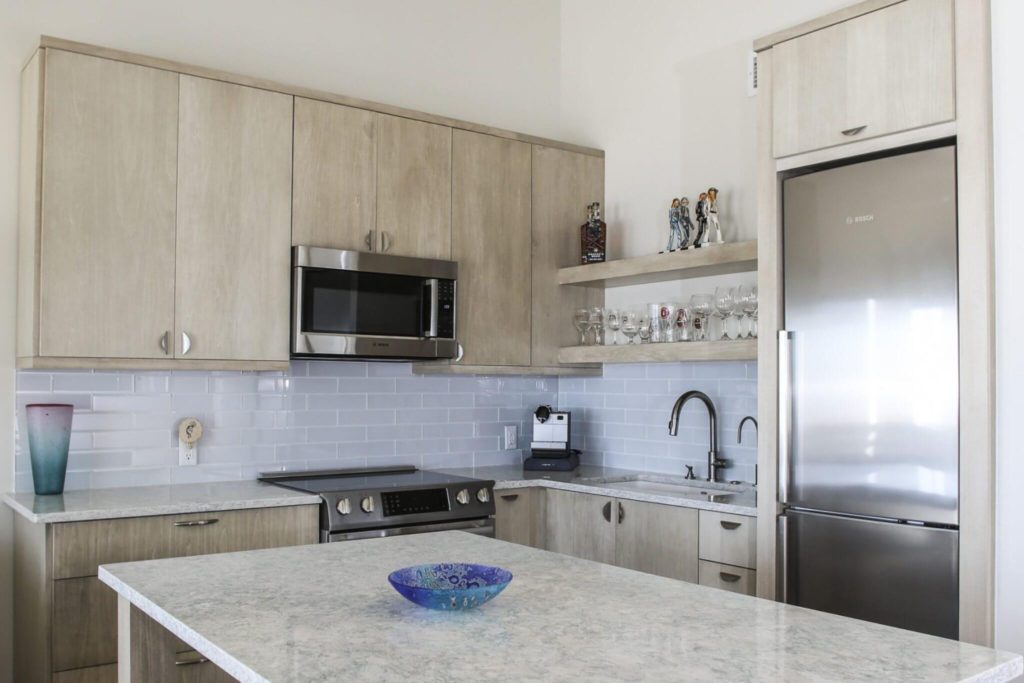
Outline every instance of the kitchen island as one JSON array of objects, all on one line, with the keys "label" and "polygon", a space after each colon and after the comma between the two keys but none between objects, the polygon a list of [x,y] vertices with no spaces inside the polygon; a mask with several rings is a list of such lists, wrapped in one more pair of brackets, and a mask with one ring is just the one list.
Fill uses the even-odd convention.
[{"label": "kitchen island", "polygon": [[[1021,656],[785,605],[458,532],[447,532],[100,566],[99,577],[119,594],[119,681],[160,680],[146,668],[145,623],[158,623],[239,681],[280,683],[346,680],[650,680],[880,681],[1009,681],[1024,670]],[[385,578],[394,569],[414,564],[463,561],[500,565],[512,571],[515,579],[498,599],[468,612],[434,612],[410,604],[393,590]]]}]

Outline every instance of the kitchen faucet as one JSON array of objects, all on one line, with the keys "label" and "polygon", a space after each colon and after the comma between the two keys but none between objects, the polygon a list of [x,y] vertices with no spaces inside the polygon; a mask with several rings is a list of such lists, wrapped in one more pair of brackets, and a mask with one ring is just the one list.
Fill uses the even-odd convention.
[{"label": "kitchen faucet", "polygon": [[709,421],[709,431],[710,449],[708,453],[708,474],[707,481],[712,482],[717,481],[717,470],[728,466],[728,461],[719,458],[717,444],[717,412],[711,399],[703,391],[691,390],[679,396],[672,409],[670,420],[668,425],[670,435],[676,436],[678,432],[679,415],[683,407],[691,398],[695,398],[703,402],[708,411]]},{"label": "kitchen faucet", "polygon": [[747,415],[740,422],[737,428],[737,444],[742,444],[742,433],[743,427],[747,421],[751,421],[753,424],[756,432],[758,429],[758,424],[757,419],[752,416]]}]

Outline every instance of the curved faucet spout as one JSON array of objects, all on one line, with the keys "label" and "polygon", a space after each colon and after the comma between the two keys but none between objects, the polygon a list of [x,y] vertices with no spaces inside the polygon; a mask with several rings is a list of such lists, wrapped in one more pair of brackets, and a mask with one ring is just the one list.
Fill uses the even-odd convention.
[{"label": "curved faucet spout", "polygon": [[758,429],[758,423],[756,418],[752,416],[748,415],[743,418],[740,422],[737,428],[737,444],[742,444],[742,431],[745,424],[749,421],[753,423],[756,432]]},{"label": "curved faucet spout", "polygon": [[708,455],[708,481],[716,481],[716,473],[718,469],[727,466],[727,461],[718,458],[717,429],[717,412],[711,399],[703,392],[696,390],[691,390],[679,396],[672,409],[668,426],[670,435],[677,436],[678,430],[679,416],[686,403],[691,399],[697,399],[705,405],[709,416],[709,445],[710,449]]}]

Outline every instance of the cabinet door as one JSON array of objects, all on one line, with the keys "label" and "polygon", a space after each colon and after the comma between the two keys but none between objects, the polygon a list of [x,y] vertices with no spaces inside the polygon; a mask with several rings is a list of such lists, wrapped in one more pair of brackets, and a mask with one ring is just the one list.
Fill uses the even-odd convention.
[{"label": "cabinet door", "polygon": [[571,324],[573,311],[578,308],[604,305],[604,288],[560,287],[557,282],[557,269],[579,264],[581,244],[579,226],[586,221],[586,206],[594,202],[604,202],[604,159],[563,150],[533,145],[532,210],[532,364],[536,366],[556,366],[559,347],[578,345],[578,335]]},{"label": "cabinet door", "polygon": [[117,660],[117,594],[95,577],[53,581],[52,655],[54,672],[112,663]]},{"label": "cabinet door", "polygon": [[413,257],[451,259],[451,194],[452,190],[451,159],[452,130],[448,127],[387,115],[377,114],[377,219],[378,247],[381,252]]},{"label": "cabinet door", "polygon": [[616,555],[616,528],[614,512],[614,498],[551,489],[546,491],[547,503],[545,519],[545,541],[547,550],[599,562],[613,563]]},{"label": "cabinet door", "polygon": [[361,251],[373,250],[374,241],[367,241],[375,227],[376,215],[377,152],[376,145],[376,116],[373,112],[315,100],[296,97],[295,102],[293,204],[292,244]]},{"label": "cabinet door", "polygon": [[150,358],[164,357],[160,339],[174,330],[175,206],[178,74],[54,49],[47,49],[45,64],[41,253],[39,276],[39,356]]},{"label": "cabinet door", "polygon": [[178,170],[178,201],[175,353],[177,357],[232,360],[288,360],[290,268],[292,100],[291,96],[238,85],[182,75],[180,79]]},{"label": "cabinet door", "polygon": [[531,302],[530,295],[531,263],[531,144],[456,129],[453,133],[452,167],[453,179],[452,256],[459,264],[457,335],[464,351],[460,365],[530,365],[531,345]]},{"label": "cabinet door", "polygon": [[779,44],[773,48],[773,80],[774,155],[780,157],[952,120],[955,116],[954,95],[954,57],[952,0],[908,0]]},{"label": "cabinet door", "polygon": [[615,551],[615,564],[622,567],[696,583],[698,579],[698,511],[694,509],[617,499],[615,513],[617,525]]},{"label": "cabinet door", "polygon": [[545,505],[545,493],[544,489],[523,488],[495,491],[495,535],[497,539],[534,547],[544,547],[543,536],[543,529]]}]

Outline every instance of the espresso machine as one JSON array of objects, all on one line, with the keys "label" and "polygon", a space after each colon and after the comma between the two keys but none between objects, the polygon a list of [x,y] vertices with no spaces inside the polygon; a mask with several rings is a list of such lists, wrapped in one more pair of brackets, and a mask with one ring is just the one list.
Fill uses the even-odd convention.
[{"label": "espresso machine", "polygon": [[567,411],[556,411],[546,404],[538,407],[533,416],[533,436],[531,444],[531,456],[524,461],[524,470],[533,471],[572,471],[579,466],[579,450],[571,448],[571,413]]}]

